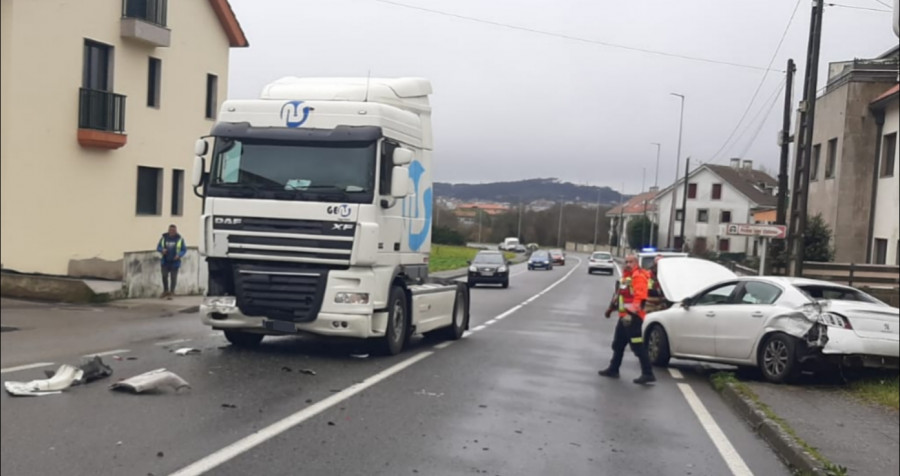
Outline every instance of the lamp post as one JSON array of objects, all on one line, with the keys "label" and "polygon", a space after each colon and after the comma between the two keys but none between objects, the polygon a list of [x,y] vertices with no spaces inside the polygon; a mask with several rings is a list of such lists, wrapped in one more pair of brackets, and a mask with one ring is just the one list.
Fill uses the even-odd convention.
[{"label": "lamp post", "polygon": [[672,189],[672,200],[670,212],[667,241],[667,247],[672,248],[672,241],[674,233],[674,225],[676,212],[677,186],[679,173],[683,126],[683,119],[685,96],[677,93],[671,93],[669,94],[680,98],[681,102],[679,128],[679,133],[677,149],[675,176],[675,183]]},{"label": "lamp post", "polygon": [[[658,178],[659,172],[660,156],[661,144],[655,142],[650,145],[655,145],[657,149],[656,160],[656,165],[654,181],[654,185],[657,189],[658,194]],[[653,219],[652,213],[651,215],[650,244],[650,246],[655,246],[655,244],[658,240],[656,236],[656,223]],[[657,211],[657,220],[658,218],[658,209]]]}]

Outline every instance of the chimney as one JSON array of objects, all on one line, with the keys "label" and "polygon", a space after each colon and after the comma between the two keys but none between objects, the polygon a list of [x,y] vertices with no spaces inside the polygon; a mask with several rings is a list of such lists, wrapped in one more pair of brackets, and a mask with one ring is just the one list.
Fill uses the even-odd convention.
[{"label": "chimney", "polygon": [[746,170],[752,170],[753,161],[751,160],[743,160],[743,164],[742,168]]},{"label": "chimney", "polygon": [[739,169],[740,167],[740,163],[741,159],[739,158],[731,158],[730,161],[731,167],[735,169]]},{"label": "chimney", "polygon": [[659,187],[657,186],[652,186],[649,188],[649,192],[654,193],[658,193],[659,191]]}]

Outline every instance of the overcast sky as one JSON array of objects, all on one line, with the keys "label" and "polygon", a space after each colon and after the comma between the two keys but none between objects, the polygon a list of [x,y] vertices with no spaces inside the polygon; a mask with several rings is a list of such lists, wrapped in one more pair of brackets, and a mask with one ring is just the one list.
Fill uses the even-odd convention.
[{"label": "overcast sky", "polygon": [[[229,98],[254,98],[269,81],[285,76],[362,76],[385,77],[416,76],[431,79],[435,152],[435,181],[480,182],[545,177],[611,187],[635,194],[641,188],[642,169],[646,168],[646,187],[654,181],[657,148],[649,143],[663,143],[658,181],[662,187],[674,180],[680,101],[671,92],[686,95],[682,158],[723,163],[735,155],[749,158],[776,174],[779,151],[774,141],[781,124],[783,97],[779,94],[787,57],[798,63],[794,98],[800,98],[812,0],[801,0],[785,37],[762,87],[734,138],[726,144],[757,88],[797,4],[796,0],[401,0],[388,2],[377,0],[229,0],[252,46],[231,51]],[[819,87],[824,87],[827,62],[880,55],[898,41],[891,28],[891,14],[872,10],[888,10],[892,0],[842,0],[825,10]],[[748,66],[720,64],[613,47],[608,44]]]}]

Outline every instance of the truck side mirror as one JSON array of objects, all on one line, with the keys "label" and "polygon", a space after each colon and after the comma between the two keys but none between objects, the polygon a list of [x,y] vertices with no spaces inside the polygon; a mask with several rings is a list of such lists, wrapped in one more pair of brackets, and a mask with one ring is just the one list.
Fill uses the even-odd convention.
[{"label": "truck side mirror", "polygon": [[205,166],[205,159],[200,156],[195,156],[194,159],[192,173],[192,184],[194,188],[198,187],[202,184],[204,176]]},{"label": "truck side mirror", "polygon": [[413,151],[407,148],[399,147],[394,149],[392,157],[393,165],[397,166],[409,164],[413,158]]},{"label": "truck side mirror", "polygon": [[207,154],[208,150],[208,143],[203,139],[198,139],[195,143],[195,155],[203,157]]},{"label": "truck side mirror", "polygon": [[393,168],[391,180],[391,196],[395,198],[401,198],[406,197],[409,193],[409,174],[407,168],[396,166]]}]

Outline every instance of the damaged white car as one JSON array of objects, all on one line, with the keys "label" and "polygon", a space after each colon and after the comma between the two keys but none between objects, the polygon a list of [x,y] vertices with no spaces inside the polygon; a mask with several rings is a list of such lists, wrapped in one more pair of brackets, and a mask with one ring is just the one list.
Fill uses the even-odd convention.
[{"label": "damaged white car", "polygon": [[759,368],[765,379],[774,382],[788,382],[803,370],[816,370],[830,365],[897,368],[900,351],[900,309],[892,307],[857,289],[818,280],[784,277],[739,277],[726,268],[710,261],[691,258],[670,258],[660,261],[658,272],[660,285],[670,306],[666,309],[648,314],[643,328],[651,359],[655,365],[664,366],[673,358],[707,361]]}]

